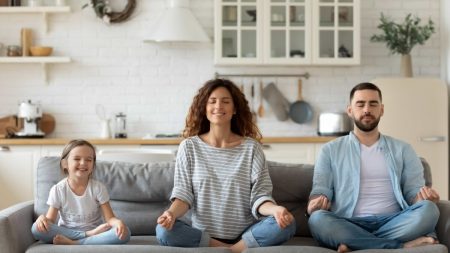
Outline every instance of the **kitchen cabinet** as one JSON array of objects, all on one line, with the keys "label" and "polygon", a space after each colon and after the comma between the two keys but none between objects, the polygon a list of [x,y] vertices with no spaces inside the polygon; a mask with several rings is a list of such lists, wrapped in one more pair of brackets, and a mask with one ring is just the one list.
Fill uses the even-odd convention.
[{"label": "kitchen cabinet", "polygon": [[215,64],[220,65],[345,65],[360,64],[360,41],[359,0],[215,0]]},{"label": "kitchen cabinet", "polygon": [[315,146],[321,146],[321,144],[305,143],[300,144],[298,143],[276,143],[274,144],[265,144],[263,147],[264,153],[266,157],[266,160],[271,161],[286,163],[293,163],[314,164],[316,159],[317,153],[320,149]]},{"label": "kitchen cabinet", "polygon": [[34,199],[34,185],[33,181],[35,169],[35,166],[40,157],[40,146],[2,146],[0,149],[0,209],[3,209],[17,203]]}]

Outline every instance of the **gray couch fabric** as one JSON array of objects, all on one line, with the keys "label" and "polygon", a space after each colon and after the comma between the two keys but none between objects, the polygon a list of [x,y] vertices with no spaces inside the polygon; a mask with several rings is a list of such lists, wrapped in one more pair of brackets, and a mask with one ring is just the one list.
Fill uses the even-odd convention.
[{"label": "gray couch fabric", "polygon": [[[116,215],[125,221],[132,233],[132,240],[125,245],[66,246],[43,244],[34,240],[31,235],[30,228],[37,215],[47,212],[47,207],[46,203],[49,191],[52,186],[64,177],[59,171],[59,157],[45,157],[40,160],[36,173],[35,182],[35,201],[19,204],[4,210],[0,211],[0,253],[77,252],[174,252],[232,252],[224,248],[188,248],[166,247],[159,246],[154,236],[157,217],[168,207],[170,194],[173,186],[174,162],[140,164],[134,163],[98,161],[93,177],[101,181],[107,186],[111,199],[111,204]],[[268,162],[269,170],[273,184],[273,196],[278,203],[287,207],[295,216],[297,223],[297,232],[295,237],[283,245],[274,247],[246,249],[246,252],[312,252],[334,252],[335,251],[320,247],[310,234],[304,214],[312,184],[313,166],[304,164],[288,164],[272,162]],[[437,229],[439,239],[442,244],[422,247],[406,250],[366,250],[357,252],[411,252],[415,253],[424,252],[448,252],[447,248],[450,238],[450,201],[442,201],[439,205],[441,216]],[[183,218],[189,222],[189,215]],[[429,165],[424,164],[427,171]],[[428,177],[427,182],[431,182]]]}]

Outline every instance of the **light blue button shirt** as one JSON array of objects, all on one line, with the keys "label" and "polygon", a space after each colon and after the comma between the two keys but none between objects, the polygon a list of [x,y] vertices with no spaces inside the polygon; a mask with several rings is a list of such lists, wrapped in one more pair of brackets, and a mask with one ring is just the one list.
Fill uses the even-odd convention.
[{"label": "light blue button shirt", "polygon": [[[310,196],[323,194],[332,202],[331,208],[332,212],[339,216],[348,218],[352,217],[358,198],[360,183],[360,169],[361,165],[360,150],[360,142],[352,132],[350,134],[332,141],[324,145],[316,162],[314,170],[313,187]],[[380,135],[379,146],[385,157],[394,192],[395,197],[401,208],[404,209],[410,205],[421,188],[424,184],[423,168],[419,158],[411,146],[404,142],[385,135]]]}]

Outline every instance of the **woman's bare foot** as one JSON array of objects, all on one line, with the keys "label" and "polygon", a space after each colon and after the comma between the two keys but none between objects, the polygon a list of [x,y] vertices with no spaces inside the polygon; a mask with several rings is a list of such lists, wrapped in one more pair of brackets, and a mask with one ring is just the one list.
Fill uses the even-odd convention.
[{"label": "woman's bare foot", "polygon": [[338,253],[344,253],[352,251],[347,247],[348,246],[344,244],[340,244],[337,250]]},{"label": "woman's bare foot", "polygon": [[111,225],[107,224],[109,223],[105,223],[100,225],[94,229],[90,230],[86,232],[86,236],[91,236],[102,233],[109,230],[110,228],[111,230]]},{"label": "woman's bare foot", "polygon": [[404,248],[409,248],[421,246],[433,244],[439,243],[434,239],[435,238],[423,236],[411,241],[407,242],[404,244]]},{"label": "woman's bare foot", "polygon": [[57,234],[53,239],[53,244],[58,245],[75,245],[77,244],[76,241],[74,241],[62,235]]},{"label": "woman's bare foot", "polygon": [[231,246],[230,244],[227,244],[215,239],[212,239],[211,237],[209,245],[211,247],[225,247],[227,248]]}]

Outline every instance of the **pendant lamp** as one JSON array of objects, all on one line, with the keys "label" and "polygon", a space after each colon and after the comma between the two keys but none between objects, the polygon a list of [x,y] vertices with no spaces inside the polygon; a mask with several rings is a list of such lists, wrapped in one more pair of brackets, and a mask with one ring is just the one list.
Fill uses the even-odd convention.
[{"label": "pendant lamp", "polygon": [[192,13],[189,6],[189,0],[168,0],[168,7],[157,24],[144,41],[147,42],[210,42],[210,39],[198,21]]}]

